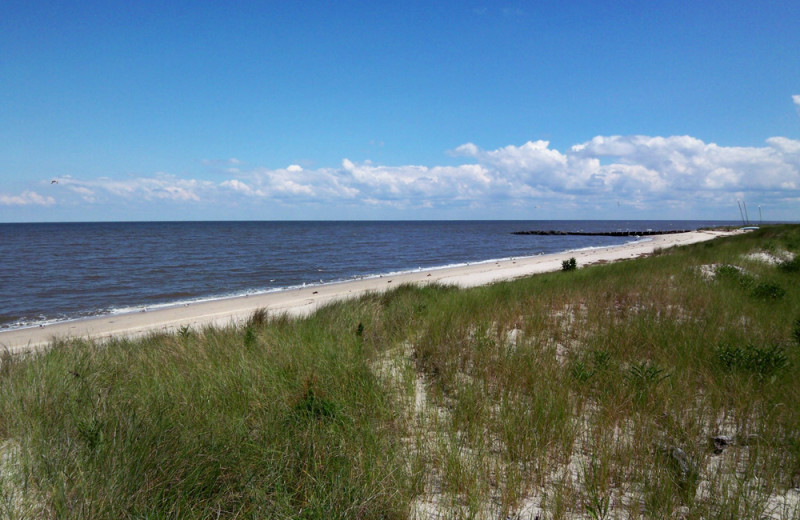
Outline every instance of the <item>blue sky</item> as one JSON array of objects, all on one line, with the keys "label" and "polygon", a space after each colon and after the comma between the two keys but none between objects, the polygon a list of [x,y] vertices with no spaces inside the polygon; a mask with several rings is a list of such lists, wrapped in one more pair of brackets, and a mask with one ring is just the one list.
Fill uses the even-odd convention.
[{"label": "blue sky", "polygon": [[208,219],[403,219],[738,218],[737,199],[763,208],[765,218],[800,221],[800,2],[491,2],[184,2],[48,2],[5,0],[0,13],[0,221],[185,220]]}]

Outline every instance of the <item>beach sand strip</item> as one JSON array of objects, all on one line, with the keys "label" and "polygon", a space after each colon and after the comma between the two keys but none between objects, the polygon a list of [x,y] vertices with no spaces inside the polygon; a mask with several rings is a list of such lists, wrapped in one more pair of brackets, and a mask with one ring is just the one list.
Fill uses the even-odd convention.
[{"label": "beach sand strip", "polygon": [[94,340],[101,340],[112,337],[133,337],[155,332],[173,332],[187,326],[197,330],[207,326],[224,326],[243,323],[256,310],[265,308],[270,315],[287,314],[291,316],[304,316],[333,301],[360,296],[369,292],[380,292],[408,283],[424,285],[432,283],[468,287],[483,285],[562,269],[562,261],[575,257],[579,267],[640,257],[650,254],[655,250],[700,242],[742,231],[695,231],[684,233],[652,236],[647,239],[618,246],[579,250],[436,269],[422,269],[417,271],[307,287],[261,294],[228,298],[131,313],[106,315],[87,319],[60,322],[39,327],[0,331],[0,350],[8,350],[11,354],[40,349],[51,344],[57,339],[84,338]]}]

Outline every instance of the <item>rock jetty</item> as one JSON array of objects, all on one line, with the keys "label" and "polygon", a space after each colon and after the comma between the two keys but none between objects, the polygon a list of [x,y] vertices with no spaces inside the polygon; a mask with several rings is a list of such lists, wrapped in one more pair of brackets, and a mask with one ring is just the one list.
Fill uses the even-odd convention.
[{"label": "rock jetty", "polygon": [[538,235],[545,236],[556,235],[585,236],[612,236],[616,237],[637,236],[646,236],[684,233],[690,232],[693,230],[664,230],[656,231],[652,230],[638,231],[619,231],[597,232],[571,231],[543,230],[531,230],[529,231],[517,231],[510,233],[516,235]]}]

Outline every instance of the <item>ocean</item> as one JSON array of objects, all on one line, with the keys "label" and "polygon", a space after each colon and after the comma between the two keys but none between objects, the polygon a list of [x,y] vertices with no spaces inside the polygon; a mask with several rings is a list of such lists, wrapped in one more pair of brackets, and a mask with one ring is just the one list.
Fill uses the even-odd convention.
[{"label": "ocean", "polygon": [[596,232],[695,229],[709,226],[736,225],[730,221],[390,221],[304,222],[290,221],[69,223],[0,224],[0,328],[17,328],[108,314],[272,291],[385,274],[621,244],[646,237],[512,235],[513,231],[546,230]]}]

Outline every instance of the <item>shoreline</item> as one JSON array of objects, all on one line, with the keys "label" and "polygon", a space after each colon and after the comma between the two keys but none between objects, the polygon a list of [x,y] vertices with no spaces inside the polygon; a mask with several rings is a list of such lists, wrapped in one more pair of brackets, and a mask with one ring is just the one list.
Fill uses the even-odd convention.
[{"label": "shoreline", "polygon": [[[103,312],[77,317],[69,317],[61,319],[53,318],[20,325],[0,327],[0,333],[49,327],[56,325],[137,313],[157,311],[239,298],[256,297],[272,294],[331,285],[406,275],[421,272],[430,272],[474,266],[539,257],[556,254],[572,254],[599,249],[615,248],[652,240],[651,236],[624,243],[605,246],[589,246],[550,253],[541,253],[516,257],[506,257],[416,268],[378,273],[360,274],[338,279],[262,289],[255,289],[232,293],[193,297],[188,299],[127,306],[119,308],[112,308]],[[0,350],[3,345],[0,341]]]},{"label": "shoreline", "polygon": [[392,274],[366,276],[358,279],[311,285],[302,287],[167,306],[148,311],[113,314],[54,323],[41,326],[0,331],[0,349],[15,354],[45,348],[55,340],[84,338],[94,340],[102,340],[114,337],[134,337],[155,332],[174,332],[185,326],[197,329],[209,326],[219,327],[244,322],[256,309],[265,308],[269,314],[287,314],[291,316],[305,316],[324,305],[338,300],[358,297],[369,292],[381,292],[404,283],[454,285],[465,288],[559,270],[563,261],[575,256],[579,267],[640,257],[650,254],[656,249],[690,244],[743,232],[741,231],[697,231],[649,236],[649,240],[641,240],[615,246],[580,249],[542,255],[476,262],[464,265],[439,267]]}]

